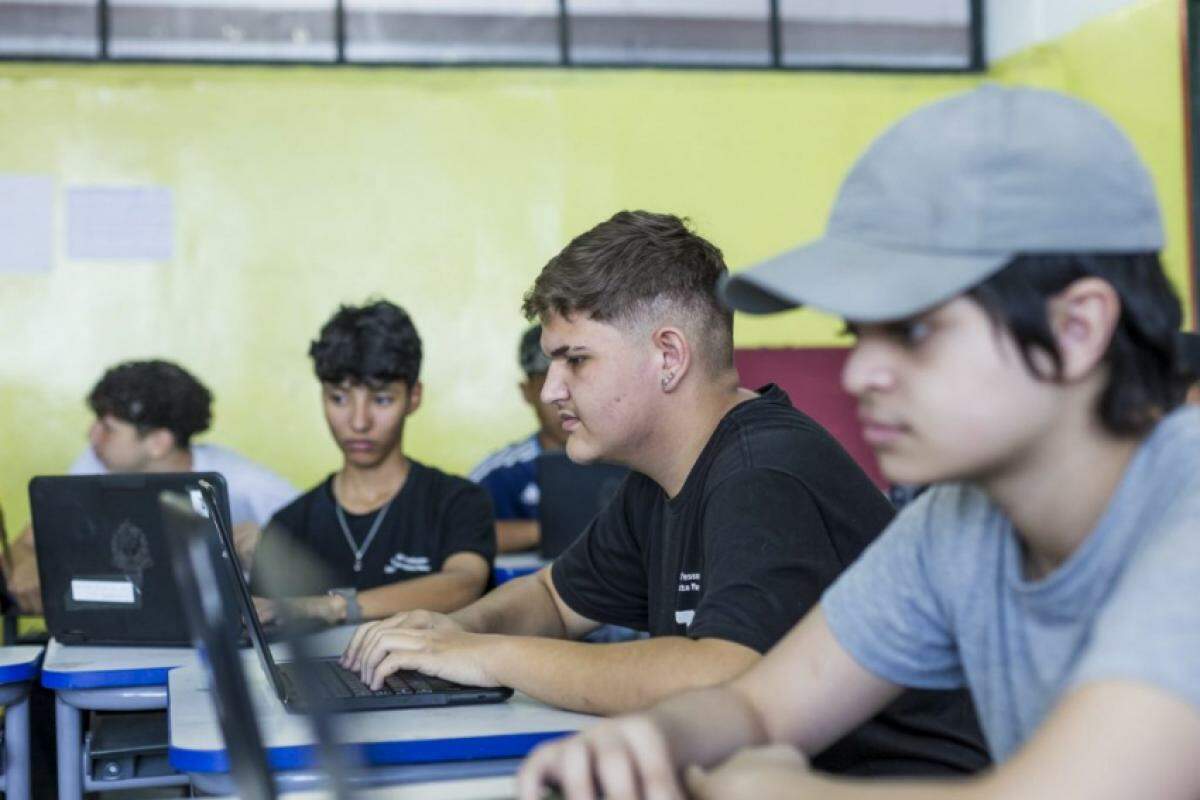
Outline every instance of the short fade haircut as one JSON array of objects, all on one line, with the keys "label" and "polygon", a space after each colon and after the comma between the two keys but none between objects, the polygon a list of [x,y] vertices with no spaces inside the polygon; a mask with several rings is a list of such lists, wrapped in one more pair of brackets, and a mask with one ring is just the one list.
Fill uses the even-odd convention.
[{"label": "short fade haircut", "polygon": [[97,418],[111,416],[134,425],[143,436],[155,429],[166,429],[171,433],[178,447],[187,448],[193,436],[208,429],[211,423],[212,395],[206,387],[180,366],[164,360],[125,361],[108,369],[90,391],[86,401]]},{"label": "short fade haircut", "polygon": [[402,308],[386,300],[375,300],[361,306],[342,305],[322,327],[318,338],[309,345],[309,354],[313,361],[315,374],[323,383],[340,384],[345,381],[372,386],[378,386],[395,381],[402,381],[411,389],[418,380],[422,358],[422,344],[411,318]]},{"label": "short fade haircut", "polygon": [[[1029,371],[1041,379],[1061,377],[1062,361],[1048,315],[1048,301],[1074,281],[1087,277],[1096,277],[1111,285],[1119,297],[1121,313],[1103,361],[1111,373],[1099,398],[1097,411],[1105,429],[1118,436],[1139,436],[1149,431],[1159,419],[1183,402],[1189,381],[1187,365],[1181,364],[1180,329],[1182,318],[1181,305],[1163,271],[1158,253],[1086,253],[1020,254],[999,272],[967,292],[995,322],[1011,331]],[[1050,376],[1038,368],[1034,353],[1045,353],[1053,362]]]},{"label": "short fade haircut", "polygon": [[733,315],[718,302],[716,290],[720,278],[728,273],[721,250],[689,229],[688,221],[675,215],[624,210],[575,238],[545,266],[524,298],[523,311],[527,319],[584,314],[593,320],[618,325],[651,321],[669,308],[678,309],[691,324],[689,334],[702,340],[699,356],[713,374],[728,368],[733,364]]}]

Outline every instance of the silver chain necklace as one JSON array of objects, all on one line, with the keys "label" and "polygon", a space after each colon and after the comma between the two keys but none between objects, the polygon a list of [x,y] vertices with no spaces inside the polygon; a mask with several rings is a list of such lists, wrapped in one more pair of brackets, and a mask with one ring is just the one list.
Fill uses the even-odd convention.
[{"label": "silver chain necklace", "polygon": [[355,545],[343,508],[335,496],[335,510],[338,521],[347,544],[355,558],[353,569],[355,573],[360,573],[362,569],[362,559],[369,549],[388,511],[398,495],[396,494],[377,512],[375,518],[361,547]]}]

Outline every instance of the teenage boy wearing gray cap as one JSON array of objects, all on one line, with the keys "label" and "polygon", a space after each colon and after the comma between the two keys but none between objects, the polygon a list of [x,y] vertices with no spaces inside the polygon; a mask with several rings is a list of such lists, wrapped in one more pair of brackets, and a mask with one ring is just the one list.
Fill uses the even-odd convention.
[{"label": "teenage boy wearing gray cap", "polygon": [[[740,274],[722,285],[725,302],[757,314],[807,304],[845,317],[858,339],[842,375],[886,475],[894,481],[938,484],[905,510],[792,631],[753,668],[722,687],[681,694],[641,714],[597,724],[584,734],[538,748],[520,772],[521,797],[531,800],[545,783],[561,785],[568,797],[593,797],[593,777],[609,796],[725,798],[1053,798],[1190,800],[1200,796],[1200,550],[1200,409],[1178,408],[1186,385],[1176,368],[1180,306],[1158,262],[1164,238],[1151,179],[1126,137],[1095,108],[1058,93],[987,86],[919,109],[882,135],[857,162],[841,187],[824,238]],[[807,759],[908,687],[960,688],[970,688],[997,768],[965,781],[851,782],[813,773]]]},{"label": "teenage boy wearing gray cap", "polygon": [[531,549],[540,543],[539,509],[541,493],[537,470],[537,458],[542,452],[563,449],[566,437],[555,407],[541,402],[540,395],[551,362],[540,346],[541,325],[533,325],[522,334],[518,349],[518,364],[526,378],[518,384],[521,396],[534,412],[539,427],[536,432],[491,454],[475,467],[469,478],[484,487],[491,496],[495,512],[498,552],[508,552]]}]

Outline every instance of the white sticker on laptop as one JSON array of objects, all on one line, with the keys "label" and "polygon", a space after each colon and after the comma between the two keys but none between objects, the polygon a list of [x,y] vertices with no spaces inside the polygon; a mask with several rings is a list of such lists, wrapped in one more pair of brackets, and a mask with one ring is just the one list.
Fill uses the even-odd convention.
[{"label": "white sticker on laptop", "polygon": [[189,493],[193,508],[198,514],[205,518],[209,518],[208,508],[203,495],[199,489],[195,488],[190,488]]},{"label": "white sticker on laptop", "polygon": [[109,580],[71,579],[71,599],[76,602],[105,603],[128,605],[136,605],[135,589],[134,584],[128,580]]}]

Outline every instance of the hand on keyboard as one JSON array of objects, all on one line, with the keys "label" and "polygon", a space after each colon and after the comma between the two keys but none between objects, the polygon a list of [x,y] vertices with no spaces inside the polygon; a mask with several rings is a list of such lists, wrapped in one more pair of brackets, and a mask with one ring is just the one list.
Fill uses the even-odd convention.
[{"label": "hand on keyboard", "polygon": [[389,630],[403,628],[407,629],[465,631],[461,625],[445,614],[421,610],[414,610],[396,614],[388,618],[361,625],[355,632],[341,659],[342,665],[348,669],[361,670],[361,657],[364,651],[373,647],[383,633]]},{"label": "hand on keyboard", "polygon": [[393,628],[372,632],[358,650],[358,671],[363,681],[374,690],[380,688],[388,676],[402,669],[417,670],[425,674],[468,685],[490,687],[502,685],[489,669],[498,663],[495,654],[503,645],[503,637],[463,632],[457,630]]},{"label": "hand on keyboard", "polygon": [[410,671],[401,671],[386,678],[382,687],[376,690],[363,683],[358,673],[341,667],[336,660],[314,662],[309,666],[326,696],[338,698],[363,697],[375,695],[418,695],[452,691],[460,687],[456,684],[437,678]]}]

